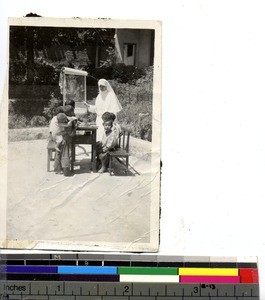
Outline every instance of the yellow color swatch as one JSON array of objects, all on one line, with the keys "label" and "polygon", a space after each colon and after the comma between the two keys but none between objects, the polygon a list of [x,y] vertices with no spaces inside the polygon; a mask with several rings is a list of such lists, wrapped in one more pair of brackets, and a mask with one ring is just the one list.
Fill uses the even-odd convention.
[{"label": "yellow color swatch", "polygon": [[236,268],[179,268],[179,275],[201,276],[238,276],[239,272],[240,271]]}]

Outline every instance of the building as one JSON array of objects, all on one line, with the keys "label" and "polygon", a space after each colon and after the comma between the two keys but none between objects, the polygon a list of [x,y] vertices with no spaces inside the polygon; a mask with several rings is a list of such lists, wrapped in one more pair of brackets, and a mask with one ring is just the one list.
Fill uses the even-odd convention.
[{"label": "building", "polygon": [[132,65],[140,68],[145,67],[152,66],[154,58],[154,30],[144,29],[116,29],[115,34],[115,45],[117,53],[118,61],[123,63],[126,65]]}]

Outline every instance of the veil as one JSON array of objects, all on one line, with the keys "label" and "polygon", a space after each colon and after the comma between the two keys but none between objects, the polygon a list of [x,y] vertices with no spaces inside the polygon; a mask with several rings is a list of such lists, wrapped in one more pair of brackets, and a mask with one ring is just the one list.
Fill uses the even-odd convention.
[{"label": "veil", "polygon": [[[102,114],[105,112],[113,112],[116,116],[118,112],[122,110],[122,107],[113,89],[107,80],[103,79],[100,79],[98,82],[98,86],[102,85],[105,86],[106,86],[107,90],[103,92],[99,89],[99,93],[96,100],[97,104],[97,107],[101,110]],[[101,105],[101,109],[100,107]]]}]

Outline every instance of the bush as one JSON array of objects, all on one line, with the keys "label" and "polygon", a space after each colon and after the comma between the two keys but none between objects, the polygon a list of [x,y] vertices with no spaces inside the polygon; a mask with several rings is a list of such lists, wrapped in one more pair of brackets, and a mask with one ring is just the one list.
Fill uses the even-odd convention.
[{"label": "bush", "polygon": [[43,116],[34,116],[30,121],[30,126],[33,127],[40,127],[47,126],[48,124],[48,123],[47,119]]},{"label": "bush", "polygon": [[41,117],[43,110],[44,106],[47,102],[47,101],[27,99],[23,100],[19,99],[13,99],[9,101],[9,112],[8,121],[9,127],[10,129],[30,127],[33,126],[42,126],[42,124],[46,126],[47,122],[46,118],[43,116]]},{"label": "bush", "polygon": [[153,69],[148,67],[145,71],[145,75],[138,79],[131,82],[131,84],[127,83],[122,83],[116,80],[110,82],[123,108],[121,112],[119,112],[118,117],[119,123],[132,131],[132,135],[139,138],[150,141],[152,140],[152,113],[153,73]]},{"label": "bush", "polygon": [[[49,63],[42,58],[35,60],[34,65],[33,74],[33,78],[32,82],[29,83],[31,84],[42,84],[49,85],[58,84],[59,77],[59,73],[55,65]],[[10,69],[9,76],[10,84],[26,84],[30,82],[28,82],[27,73],[26,60],[12,60],[10,63]]]},{"label": "bush", "polygon": [[9,114],[8,121],[9,130],[10,129],[17,129],[24,128],[28,127],[29,123],[29,120],[23,115]]},{"label": "bush", "polygon": [[153,69],[154,68],[150,67],[143,70],[145,72],[143,76],[137,79],[133,80],[129,83],[123,83],[118,80],[114,80],[110,81],[110,83],[119,99],[122,105],[126,105],[130,103],[142,101],[152,101],[153,85]]},{"label": "bush", "polygon": [[124,63],[118,63],[120,64],[107,65],[103,65],[97,68],[93,69],[89,69],[87,70],[90,76],[95,79],[93,82],[95,85],[99,79],[103,78],[107,80],[115,80],[122,83],[130,83],[133,81],[137,80],[143,76],[144,76],[145,72],[145,70],[141,68],[138,68],[134,66],[125,65]]},{"label": "bush", "polygon": [[48,101],[47,100],[37,99],[12,99],[10,100],[9,101],[9,114],[23,115],[29,120],[33,117],[37,115],[42,115],[43,111],[44,108]]},{"label": "bush", "polygon": [[63,100],[59,99],[54,96],[54,94],[51,94],[51,99],[49,101],[48,106],[44,107],[43,114],[45,116],[47,120],[51,120],[57,113],[57,109],[58,107],[63,105]]},{"label": "bush", "polygon": [[123,126],[130,130],[131,130],[133,136],[140,138],[144,140],[152,141],[152,103],[148,102],[150,103],[140,103],[130,104],[124,107],[123,107],[122,111],[118,113],[118,122]]}]

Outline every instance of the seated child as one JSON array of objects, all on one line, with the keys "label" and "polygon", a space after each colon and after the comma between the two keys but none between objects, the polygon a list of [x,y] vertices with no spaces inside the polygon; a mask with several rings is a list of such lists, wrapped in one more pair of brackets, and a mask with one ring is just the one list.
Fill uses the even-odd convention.
[{"label": "seated child", "polygon": [[102,115],[102,118],[103,122],[106,121],[111,120],[113,123],[112,131],[114,132],[116,140],[116,145],[114,146],[118,146],[118,142],[121,131],[121,129],[120,125],[116,122],[115,123],[116,115],[114,113],[106,112]]},{"label": "seated child", "polygon": [[103,122],[104,129],[104,133],[102,139],[102,141],[97,143],[97,154],[101,162],[101,167],[98,173],[101,173],[106,172],[109,165],[109,151],[114,150],[116,146],[117,142],[115,130],[114,132],[113,127],[113,122],[112,120],[108,120]]}]

